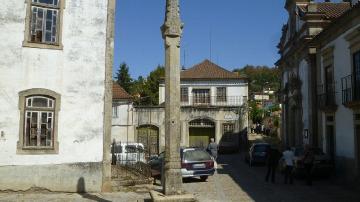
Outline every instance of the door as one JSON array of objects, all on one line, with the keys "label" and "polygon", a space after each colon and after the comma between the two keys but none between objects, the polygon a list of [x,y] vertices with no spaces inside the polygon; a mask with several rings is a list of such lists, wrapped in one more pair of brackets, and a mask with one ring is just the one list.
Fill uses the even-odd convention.
[{"label": "door", "polygon": [[189,145],[190,147],[194,147],[207,148],[207,147],[210,142],[210,138],[215,138],[215,129],[213,128],[190,128],[189,131]]},{"label": "door", "polygon": [[332,125],[328,125],[326,126],[327,140],[327,152],[330,156],[332,161],[335,161],[335,141],[334,126]]},{"label": "door", "polygon": [[138,143],[142,143],[144,146],[145,153],[147,156],[148,157],[154,155],[158,155],[159,153],[159,133],[158,128],[157,128],[153,126],[144,126],[146,127],[141,127],[137,129],[137,141]]},{"label": "door", "polygon": [[355,150],[356,154],[357,168],[357,174],[360,179],[360,124],[356,124],[355,129],[355,146],[356,152]]}]

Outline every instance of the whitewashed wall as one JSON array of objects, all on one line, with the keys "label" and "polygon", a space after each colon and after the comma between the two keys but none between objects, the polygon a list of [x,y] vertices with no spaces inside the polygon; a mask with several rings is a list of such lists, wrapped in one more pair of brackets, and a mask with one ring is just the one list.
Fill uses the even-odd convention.
[{"label": "whitewashed wall", "polygon": [[[335,114],[336,144],[336,155],[340,157],[353,158],[355,154],[354,141],[354,128],[353,111],[342,104],[341,85],[341,78],[349,75],[352,73],[351,58],[349,47],[349,43],[346,41],[345,36],[357,28],[354,27],[343,34],[331,42],[326,46],[322,49],[324,50],[329,47],[334,47],[334,79],[336,83],[336,102],[338,106],[337,110]],[[326,148],[327,143],[324,129],[323,132],[324,148]],[[321,70],[322,80],[324,81],[324,68],[323,64]],[[325,127],[325,122],[322,126]]]},{"label": "whitewashed wall", "polygon": [[115,141],[120,142],[135,142],[135,136],[134,115],[134,110],[132,102],[124,101],[122,102],[114,102],[113,104],[117,109],[117,116],[113,116],[112,121],[112,142],[115,138]]},{"label": "whitewashed wall", "polygon": [[[0,10],[0,73],[0,131],[5,135],[0,141],[0,166],[7,165],[33,165],[84,162],[101,162],[103,154],[103,121],[104,99],[105,62],[107,6],[107,0],[90,1],[67,0],[64,12],[62,36],[63,50],[55,50],[21,47],[24,39],[25,19],[27,5],[24,0],[3,1]],[[18,92],[33,88],[46,88],[61,94],[61,109],[59,113],[58,130],[59,153],[55,155],[16,155],[16,146],[19,139],[19,113]]]}]

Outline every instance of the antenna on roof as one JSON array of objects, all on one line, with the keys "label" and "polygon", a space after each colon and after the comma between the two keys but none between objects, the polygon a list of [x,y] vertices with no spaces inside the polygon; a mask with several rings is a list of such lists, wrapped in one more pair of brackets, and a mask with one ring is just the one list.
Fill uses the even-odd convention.
[{"label": "antenna on roof", "polygon": [[209,45],[210,51],[209,49],[210,54],[210,58],[209,58],[211,62],[212,60],[212,29],[210,26],[209,37]]}]

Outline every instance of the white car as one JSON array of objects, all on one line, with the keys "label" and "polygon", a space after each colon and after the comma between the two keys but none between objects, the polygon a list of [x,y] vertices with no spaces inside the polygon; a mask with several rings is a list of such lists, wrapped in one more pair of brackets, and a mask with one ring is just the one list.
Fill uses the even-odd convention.
[{"label": "white car", "polygon": [[113,145],[112,143],[111,150],[111,155],[112,155],[114,151],[114,154],[116,158],[116,163],[119,164],[134,164],[138,162],[146,162],[145,157],[144,149],[144,145],[141,143],[115,143],[115,147],[113,148],[114,143]]}]

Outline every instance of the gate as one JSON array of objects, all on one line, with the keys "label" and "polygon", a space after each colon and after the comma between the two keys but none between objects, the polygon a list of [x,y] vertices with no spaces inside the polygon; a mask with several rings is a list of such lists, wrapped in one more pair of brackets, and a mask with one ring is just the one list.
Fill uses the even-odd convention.
[{"label": "gate", "polygon": [[138,143],[142,143],[144,146],[145,154],[145,158],[148,159],[152,156],[160,154],[159,153],[159,130],[156,126],[148,125],[146,126],[141,126],[137,128],[137,141]]}]

